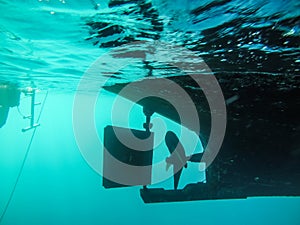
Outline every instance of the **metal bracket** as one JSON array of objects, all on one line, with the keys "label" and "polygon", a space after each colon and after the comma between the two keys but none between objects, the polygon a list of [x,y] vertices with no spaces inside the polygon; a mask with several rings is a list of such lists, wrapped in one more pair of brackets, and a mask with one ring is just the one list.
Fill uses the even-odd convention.
[{"label": "metal bracket", "polygon": [[146,130],[146,131],[150,133],[150,130],[152,126],[152,123],[150,123],[151,116],[154,114],[154,111],[147,109],[149,108],[144,107],[143,109],[143,113],[144,113],[146,117],[146,121],[143,125],[143,126]]}]

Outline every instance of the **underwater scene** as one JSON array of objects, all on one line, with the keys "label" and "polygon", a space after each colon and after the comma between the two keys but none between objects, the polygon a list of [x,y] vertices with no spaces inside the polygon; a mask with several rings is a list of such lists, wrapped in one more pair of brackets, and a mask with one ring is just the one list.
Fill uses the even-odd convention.
[{"label": "underwater scene", "polygon": [[151,224],[300,225],[300,1],[296,0],[36,0],[0,0],[0,225],[38,225]]}]

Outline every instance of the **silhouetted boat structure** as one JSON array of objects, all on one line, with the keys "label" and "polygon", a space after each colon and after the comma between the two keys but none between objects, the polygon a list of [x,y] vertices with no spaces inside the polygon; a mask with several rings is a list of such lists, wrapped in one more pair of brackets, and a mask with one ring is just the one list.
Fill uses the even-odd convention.
[{"label": "silhouetted boat structure", "polygon": [[290,185],[281,185],[273,181],[269,181],[269,185],[265,180],[266,184],[262,184],[258,182],[254,182],[241,186],[241,184],[225,183],[221,183],[214,185],[203,183],[191,184],[187,185],[184,189],[178,190],[166,190],[162,188],[144,188],[140,190],[140,194],[142,198],[145,203],[173,202],[182,201],[209,200],[234,199],[245,199],[250,197],[254,197],[261,196],[259,197],[280,196],[300,196],[299,185],[297,189],[297,187]]},{"label": "silhouetted boat structure", "polygon": [[[227,124],[225,139],[218,155],[206,172],[207,183],[189,184],[182,190],[171,190],[157,189],[144,187],[140,192],[141,196],[145,203],[202,200],[246,198],[256,196],[300,196],[300,116],[300,76],[280,76],[262,75],[216,74],[224,95],[227,100]],[[201,125],[200,137],[205,146],[210,133],[210,125],[211,114],[205,97],[202,92],[188,76],[169,78],[180,85],[191,97],[197,109]],[[138,103],[179,123],[178,114],[171,105],[160,99],[149,97]],[[139,82],[123,95],[130,100],[143,91],[148,90],[139,90]],[[105,88],[111,92],[118,93],[127,84],[120,84]],[[183,126],[190,128],[189,124],[195,121],[187,121]],[[174,99],[182,97],[174,91]],[[166,87],[161,86],[162,90]]]}]

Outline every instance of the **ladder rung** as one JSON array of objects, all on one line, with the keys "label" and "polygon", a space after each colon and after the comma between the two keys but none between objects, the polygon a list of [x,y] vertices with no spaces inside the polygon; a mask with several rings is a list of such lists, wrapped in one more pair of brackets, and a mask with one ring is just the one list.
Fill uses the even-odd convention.
[{"label": "ladder rung", "polygon": [[39,124],[35,124],[32,126],[30,126],[22,129],[22,132],[25,132],[35,128],[41,125]]}]

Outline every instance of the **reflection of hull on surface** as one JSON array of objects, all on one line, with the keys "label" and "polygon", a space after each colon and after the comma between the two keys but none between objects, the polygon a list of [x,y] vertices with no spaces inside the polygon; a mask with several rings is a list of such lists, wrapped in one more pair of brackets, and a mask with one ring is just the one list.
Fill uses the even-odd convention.
[{"label": "reflection of hull on surface", "polygon": [[[223,75],[217,74],[216,77],[220,84],[227,104],[227,127],[224,141],[219,153],[207,170],[207,183],[187,186],[183,191],[164,191],[160,189],[153,189],[141,190],[141,194],[145,202],[174,201],[181,201],[207,199],[242,198],[253,196],[300,196],[300,98],[300,77],[294,76],[246,75]],[[189,76],[169,78],[180,85],[191,97],[197,109],[201,127],[200,137],[205,147],[210,133],[210,125],[211,114],[206,99],[201,90]],[[156,112],[180,123],[178,115],[174,108],[161,99],[149,98],[139,104],[150,108]],[[133,83],[131,91],[127,91],[124,97],[132,99],[146,90],[139,90],[139,86]],[[125,86],[124,84],[107,87],[107,90],[117,93]],[[182,98],[177,93],[173,91],[174,100]],[[188,123],[194,123],[188,120],[186,124],[181,124],[191,129]],[[162,91],[166,87],[161,86]],[[183,103],[182,108],[186,107]]]}]

